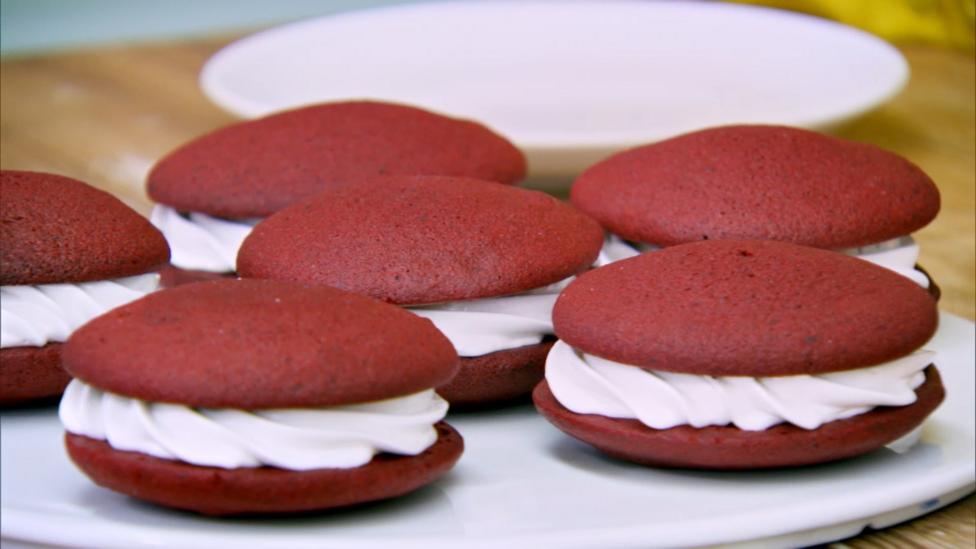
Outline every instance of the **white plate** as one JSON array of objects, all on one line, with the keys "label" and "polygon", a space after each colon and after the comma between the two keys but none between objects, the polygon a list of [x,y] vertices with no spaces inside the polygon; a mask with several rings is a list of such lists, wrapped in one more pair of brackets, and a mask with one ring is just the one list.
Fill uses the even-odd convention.
[{"label": "white plate", "polygon": [[939,351],[937,362],[947,388],[948,397],[925,426],[921,443],[904,455],[885,449],[845,462],[793,470],[737,473],[655,470],[612,460],[557,431],[529,407],[491,413],[453,416],[450,420],[465,437],[467,448],[458,467],[444,480],[402,499],[338,512],[287,519],[210,519],[153,507],[94,486],[70,464],[61,446],[62,432],[53,410],[5,412],[0,416],[2,481],[0,527],[6,546],[13,540],[83,547],[252,547],[300,549],[305,547],[410,548],[668,547],[762,541],[767,546],[798,546],[852,536],[866,526],[883,527],[929,512],[973,491],[976,451],[973,323],[944,313],[938,335],[926,347]]},{"label": "white plate", "polygon": [[597,2],[493,1],[489,2],[424,3],[353,12],[285,25],[242,39],[219,51],[204,67],[200,82],[207,96],[227,110],[248,117],[315,102],[368,97],[420,105],[441,112],[480,120],[509,137],[527,153],[533,176],[571,176],[613,151],[707,126],[741,122],[777,123],[821,128],[858,115],[895,95],[908,79],[907,63],[897,50],[872,35],[833,22],[784,11],[708,2]]}]

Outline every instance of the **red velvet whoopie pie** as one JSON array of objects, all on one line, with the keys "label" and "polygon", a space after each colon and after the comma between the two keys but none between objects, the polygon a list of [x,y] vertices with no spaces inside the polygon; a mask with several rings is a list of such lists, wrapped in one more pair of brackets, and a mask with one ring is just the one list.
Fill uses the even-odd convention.
[{"label": "red velvet whoopie pie", "polygon": [[935,301],[922,287],[883,268],[839,253],[772,241],[729,241],[689,243],[613,263],[580,275],[561,295],[554,308],[554,326],[559,339],[547,359],[546,379],[533,391],[537,409],[561,430],[613,456],[647,465],[712,469],[747,469],[806,465],[850,457],[877,449],[913,431],[943,401],[944,389],[932,362],[934,353],[919,349],[935,332],[938,318]]},{"label": "red velvet whoopie pie", "polygon": [[154,272],[168,262],[169,250],[164,237],[144,218],[110,194],[68,177],[38,172],[3,170],[0,175],[0,274],[2,347],[0,351],[0,405],[10,405],[59,396],[70,379],[60,365],[61,343],[77,328],[95,316],[157,288],[159,276]]},{"label": "red velvet whoopie pie", "polygon": [[591,267],[599,252],[603,234],[598,224],[569,205],[543,193],[504,186],[476,180],[433,176],[401,176],[374,179],[357,185],[326,191],[273,215],[257,226],[241,247],[237,268],[241,276],[333,286],[404,306],[416,314],[429,318],[450,338],[462,358],[459,376],[437,390],[453,405],[478,405],[498,403],[527,396],[541,378],[544,359],[552,340],[551,307],[565,280]]},{"label": "red velvet whoopie pie", "polygon": [[68,453],[77,466],[98,485],[156,504],[212,515],[286,513],[326,509],[399,496],[432,482],[453,467],[463,450],[462,438],[443,420],[448,404],[432,390],[455,374],[458,359],[449,341],[425,319],[367,297],[327,287],[309,287],[275,281],[229,279],[192,284],[160,291],[101,316],[77,331],[64,346],[64,365],[75,378],[66,390],[60,408]]},{"label": "red velvet whoopie pie", "polygon": [[621,258],[645,250],[702,240],[731,239],[773,240],[840,251],[886,267],[915,281],[938,297],[938,289],[916,263],[920,249],[910,235],[933,221],[940,208],[940,194],[932,179],[907,159],[878,147],[792,127],[765,125],[732,125],[701,130],[620,152],[590,167],[574,181],[570,201],[613,233],[612,242],[628,241],[632,250],[620,246]]}]

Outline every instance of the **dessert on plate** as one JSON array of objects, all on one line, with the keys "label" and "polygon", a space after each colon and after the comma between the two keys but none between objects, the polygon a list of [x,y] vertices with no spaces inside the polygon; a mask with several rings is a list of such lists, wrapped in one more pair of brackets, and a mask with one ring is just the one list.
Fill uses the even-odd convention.
[{"label": "dessert on plate", "polygon": [[64,364],[75,378],[66,390],[59,409],[68,453],[77,466],[98,485],[157,504],[213,515],[299,512],[337,507],[398,496],[430,483],[451,469],[463,451],[463,439],[442,420],[449,405],[432,390],[455,374],[458,359],[449,341],[426,320],[370,298],[326,287],[310,287],[273,281],[228,279],[186,285],[158,292],[97,318],[77,331],[64,346]]},{"label": "dessert on plate", "polygon": [[921,348],[936,330],[938,315],[934,298],[917,284],[882,267],[838,253],[773,241],[717,240],[679,245],[617,262],[581,275],[564,290],[554,306],[554,327],[559,339],[548,356],[545,377],[533,394],[538,411],[563,431],[616,457],[649,465],[713,469],[745,469],[807,465],[859,455],[881,447],[914,431],[945,397],[932,353]]},{"label": "dessert on plate", "polygon": [[241,247],[236,268],[242,277],[274,279],[337,287],[394,303],[431,320],[451,341],[462,358],[458,377],[437,390],[453,405],[477,405],[502,402],[527,396],[541,378],[544,360],[552,341],[551,308],[559,292],[569,278],[591,267],[599,252],[604,234],[597,223],[567,204],[543,193],[471,179],[437,176],[389,176],[326,191],[272,215],[256,227]]},{"label": "dessert on plate", "polygon": [[148,221],[113,196],[75,179],[47,173],[5,170],[0,172],[0,339],[0,406],[59,396],[70,378],[60,365],[61,344],[81,325],[106,311],[156,290],[159,284],[158,269],[167,263],[170,254],[165,239]]},{"label": "dessert on plate", "polygon": [[840,251],[891,269],[938,294],[938,289],[916,262],[920,251],[911,234],[928,224],[940,210],[939,190],[928,176],[905,158],[875,146],[841,139],[806,130],[782,126],[738,125],[705,129],[618,153],[586,170],[573,182],[571,202],[597,220],[612,233],[604,253],[612,260],[636,255],[638,251],[702,240],[731,239],[766,239]]},{"label": "dessert on plate", "polygon": [[205,273],[232,273],[239,245],[259,220],[318,191],[344,186],[377,175],[434,174],[473,177],[511,184],[523,179],[527,167],[522,153],[503,137],[477,122],[452,118],[410,106],[372,101],[351,101],[312,105],[226,126],[188,142],[160,159],[147,178],[147,193],[157,204],[151,215],[152,222],[165,234],[173,250],[172,265],[188,272],[168,271],[174,282],[215,277]]}]

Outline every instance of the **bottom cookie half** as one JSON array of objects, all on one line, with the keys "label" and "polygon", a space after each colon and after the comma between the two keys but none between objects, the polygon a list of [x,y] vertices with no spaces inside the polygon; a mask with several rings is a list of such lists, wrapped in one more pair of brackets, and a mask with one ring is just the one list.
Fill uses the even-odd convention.
[{"label": "bottom cookie half", "polygon": [[932,365],[925,370],[926,381],[916,389],[917,400],[913,404],[899,407],[879,407],[860,415],[827,423],[817,429],[809,430],[783,423],[762,431],[745,431],[732,426],[713,426],[698,428],[685,425],[666,429],[652,429],[633,419],[617,419],[596,415],[577,414],[563,407],[555,398],[546,382],[540,383],[533,392],[533,399],[538,410],[558,428],[614,457],[651,466],[727,470],[799,466],[832,461],[859,455],[881,447],[903,436],[922,423],[944,399],[944,389],[937,371]]},{"label": "bottom cookie half", "polygon": [[62,343],[50,343],[42,347],[13,347],[0,350],[0,406],[9,406],[47,399],[54,399],[60,396],[72,377],[62,368],[60,357]]},{"label": "bottom cookie half", "polygon": [[292,471],[269,467],[227,469],[194,465],[183,462],[158,458],[141,453],[116,450],[103,441],[69,433],[65,435],[65,446],[74,463],[98,485],[140,499],[161,505],[211,515],[269,514],[291,513],[340,507],[400,496],[432,482],[452,468],[461,455],[464,445],[461,436],[448,424],[441,422],[435,425],[439,437],[432,446],[417,456],[376,455],[367,465],[346,469],[316,469],[305,471]]}]

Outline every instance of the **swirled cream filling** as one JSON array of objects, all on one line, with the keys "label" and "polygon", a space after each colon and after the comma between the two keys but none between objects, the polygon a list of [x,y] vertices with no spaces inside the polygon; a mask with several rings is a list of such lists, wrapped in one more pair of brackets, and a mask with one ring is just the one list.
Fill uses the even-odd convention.
[{"label": "swirled cream filling", "polygon": [[156,205],[151,212],[150,222],[163,233],[171,248],[171,263],[179,268],[227,273],[236,271],[236,260],[238,251],[242,243],[260,219],[230,220],[195,212],[184,215],[172,208],[162,205]]},{"label": "swirled cream filling", "polygon": [[438,437],[435,425],[445,417],[449,405],[431,389],[406,396],[368,403],[316,408],[253,410],[197,408],[178,404],[150,402],[106,392],[76,379],[67,386],[59,408],[60,420],[68,432],[105,441],[114,449],[137,452],[196,465],[229,468],[268,466],[299,471],[322,468],[351,468],[365,465],[381,452],[412,456],[420,454],[435,443]]},{"label": "swirled cream filling", "polygon": [[890,270],[910,279],[917,284],[927,289],[930,285],[929,278],[915,267],[921,250],[915,240],[910,236],[903,236],[875,244],[853,248],[842,249],[838,251],[870,262]]},{"label": "swirled cream filling", "polygon": [[119,279],[76,283],[4,286],[0,287],[0,347],[42,346],[50,342],[63,342],[78,328],[93,318],[159,289],[159,274],[149,273]]},{"label": "swirled cream filling", "polygon": [[762,377],[732,376],[705,376],[646,370],[580,352],[559,340],[553,347],[547,359],[545,376],[553,395],[566,408],[575,413],[636,420],[653,429],[666,429],[682,425],[697,427],[732,425],[746,431],[761,431],[783,422],[813,430],[828,422],[863,414],[878,406],[905,406],[916,401],[915,391],[925,380],[924,369],[933,362],[934,352],[922,350],[890,362],[870,367],[824,374]]},{"label": "swirled cream filling", "polygon": [[460,356],[469,357],[540,343],[544,337],[554,333],[551,319],[553,307],[559,294],[575,277],[570,277],[554,284],[526,292],[507,296],[457,301],[407,308],[413,313],[429,319],[451,342]]}]

